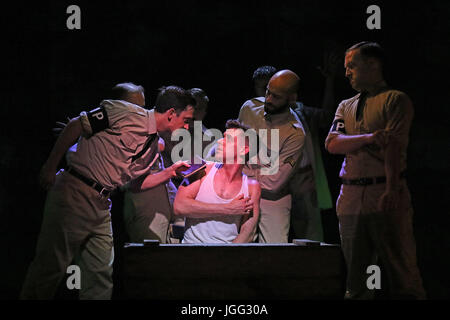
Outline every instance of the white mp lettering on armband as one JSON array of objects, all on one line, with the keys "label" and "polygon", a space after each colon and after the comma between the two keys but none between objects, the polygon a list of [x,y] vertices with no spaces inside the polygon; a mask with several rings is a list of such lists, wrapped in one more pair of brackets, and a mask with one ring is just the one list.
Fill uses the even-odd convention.
[{"label": "white mp lettering on armband", "polygon": [[92,114],[92,116],[97,118],[98,120],[102,120],[104,117],[102,112],[99,112]]},{"label": "white mp lettering on armband", "polygon": [[335,131],[346,134],[345,127],[345,122],[343,120],[339,119],[334,121],[331,130],[331,132]]},{"label": "white mp lettering on armband", "polygon": [[105,109],[102,105],[102,107],[97,108],[87,113],[87,116],[92,130],[92,134],[94,134],[103,130],[107,129],[109,126],[109,120]]}]

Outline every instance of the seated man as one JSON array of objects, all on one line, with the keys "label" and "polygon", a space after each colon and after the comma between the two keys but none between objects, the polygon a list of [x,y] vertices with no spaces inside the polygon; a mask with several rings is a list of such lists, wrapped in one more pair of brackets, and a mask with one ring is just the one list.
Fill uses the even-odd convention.
[{"label": "seated man", "polygon": [[[257,181],[249,178],[242,173],[245,161],[249,156],[249,145],[248,138],[244,138],[243,129],[247,129],[236,120],[229,120],[226,124],[226,129],[223,139],[219,140],[215,158],[223,162],[212,162],[206,166],[205,175],[187,186],[180,185],[174,203],[174,211],[175,215],[186,217],[185,232],[182,243],[241,243],[252,242],[255,234],[259,215],[259,205],[261,189]],[[245,140],[241,148],[238,141]]]}]

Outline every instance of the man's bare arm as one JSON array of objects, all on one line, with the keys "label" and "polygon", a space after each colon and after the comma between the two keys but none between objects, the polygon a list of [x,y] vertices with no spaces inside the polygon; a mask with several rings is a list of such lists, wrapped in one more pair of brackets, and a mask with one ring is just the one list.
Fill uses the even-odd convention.
[{"label": "man's bare arm", "polygon": [[398,189],[400,177],[400,151],[401,149],[399,144],[394,137],[390,137],[386,147],[385,152],[385,170],[387,181],[387,189],[390,190]]},{"label": "man's bare arm", "polygon": [[78,139],[82,133],[82,128],[80,118],[76,117],[70,121],[61,133],[58,138],[47,160],[43,166],[40,173],[40,185],[45,189],[49,189],[54,183],[57,167],[61,159],[65,153]]},{"label": "man's bare arm", "polygon": [[178,172],[183,171],[190,167],[188,163],[181,161],[179,161],[174,164],[160,172],[146,176],[141,185],[139,189],[142,190],[149,189],[166,182],[170,179],[176,177]]},{"label": "man's bare arm", "polygon": [[233,243],[246,243],[253,242],[254,236],[255,235],[258,221],[260,212],[260,208],[261,188],[258,182],[253,179],[249,179],[248,182],[249,191],[251,198],[253,202],[253,214],[248,217],[243,217],[244,221],[240,227],[240,231],[237,237],[233,241]]},{"label": "man's bare arm", "polygon": [[339,134],[332,138],[328,143],[326,147],[329,152],[333,154],[345,154],[353,152],[358,150],[367,145],[376,144],[380,146],[384,146],[384,130],[378,130],[373,133],[364,134],[360,135],[353,135]]},{"label": "man's bare arm", "polygon": [[381,196],[379,204],[379,209],[382,211],[390,211],[396,209],[398,205],[399,195],[398,195],[400,179],[400,145],[394,137],[389,137],[387,144],[385,148],[385,163],[386,185],[386,189],[383,195]]},{"label": "man's bare arm", "polygon": [[[248,199],[243,197],[243,195],[226,204],[220,204],[206,203],[195,199],[202,183],[206,177],[206,174],[204,178],[196,181],[187,186],[180,186],[174,201],[174,215],[195,218],[212,218],[225,215],[246,215],[250,213],[246,210],[253,210],[253,202]],[[212,165],[207,168],[207,174],[211,168]]]}]

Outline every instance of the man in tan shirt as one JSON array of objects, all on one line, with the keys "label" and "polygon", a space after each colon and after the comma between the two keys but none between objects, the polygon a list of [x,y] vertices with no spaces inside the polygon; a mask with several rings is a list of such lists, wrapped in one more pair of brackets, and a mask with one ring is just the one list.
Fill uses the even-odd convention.
[{"label": "man in tan shirt", "polygon": [[[184,228],[184,218],[175,217],[173,214],[173,203],[177,190],[177,186],[181,181],[175,177],[174,183],[170,180],[165,183],[160,184],[150,189],[142,190],[137,185],[139,181],[131,182],[128,187],[124,195],[124,217],[125,227],[131,242],[142,242],[144,239],[157,240],[161,243],[172,242],[176,243],[178,239],[172,238],[174,228]],[[171,132],[167,132],[161,135],[162,142],[160,157],[153,165],[150,174],[161,171],[173,164],[171,153],[173,147],[177,144],[183,142],[175,141],[171,141]],[[202,121],[206,114],[208,106],[209,99],[204,91],[198,88],[194,88],[187,90],[196,102],[193,121]],[[191,134],[191,152],[190,159],[192,164],[194,154],[194,143],[197,141],[194,136],[194,125],[191,123],[188,130]],[[174,218],[176,226],[170,225]],[[203,126],[201,134],[207,129]],[[203,147],[199,151],[203,153]],[[138,180],[144,179],[144,176]],[[202,154],[197,155],[202,157]]]},{"label": "man in tan shirt", "polygon": [[327,150],[335,154],[346,154],[340,174],[342,181],[341,191],[337,203],[337,213],[339,220],[342,247],[347,265],[347,298],[356,299],[373,299],[374,291],[368,288],[367,281],[369,276],[368,267],[381,261],[385,269],[381,277],[387,281],[391,298],[426,298],[416,260],[416,250],[412,224],[413,210],[405,177],[408,137],[414,111],[411,101],[405,93],[389,88],[383,78],[384,52],[377,43],[363,42],[353,46],[346,51],[345,64],[346,74],[353,88],[359,92],[356,96],[341,102],[336,112],[334,121],[325,143]]},{"label": "man in tan shirt", "polygon": [[[289,70],[281,70],[272,76],[267,86],[264,104],[259,106],[250,100],[244,103],[240,110],[239,119],[243,124],[255,130],[259,134],[263,130],[267,130],[267,137],[266,141],[260,138],[259,142],[266,143],[270,154],[276,154],[277,165],[274,171],[263,172],[268,166],[263,164],[247,164],[243,171],[246,175],[257,180],[261,186],[260,218],[258,226],[258,242],[263,243],[288,243],[288,238],[290,223],[291,197],[289,190],[289,181],[298,166],[302,154],[305,137],[304,131],[299,119],[289,106],[295,106],[300,78],[293,72]],[[272,141],[272,135],[279,138]]]},{"label": "man in tan shirt", "polygon": [[[60,135],[41,170],[40,179],[41,186],[48,190],[44,211],[42,225],[37,245],[35,257],[29,268],[21,293],[21,299],[52,299],[60,282],[73,258],[79,267],[81,284],[80,299],[110,299],[112,292],[112,268],[114,253],[110,214],[110,193],[115,189],[138,177],[146,174],[156,160],[158,153],[158,133],[175,130],[183,127],[187,129],[189,123],[192,119],[194,110],[190,105],[191,99],[182,88],[169,87],[165,89],[172,96],[165,103],[148,110],[124,100],[105,100],[100,103],[100,107],[88,112],[84,112],[69,122]],[[142,183],[142,188],[151,188],[175,176],[177,171],[185,170],[186,164],[179,162],[161,172],[148,176]],[[64,153],[78,140],[75,152],[68,157],[68,167],[56,173],[59,163]]]}]

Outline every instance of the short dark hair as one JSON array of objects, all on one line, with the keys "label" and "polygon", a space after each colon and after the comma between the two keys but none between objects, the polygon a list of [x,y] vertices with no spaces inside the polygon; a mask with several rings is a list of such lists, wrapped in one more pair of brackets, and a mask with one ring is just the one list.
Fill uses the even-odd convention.
[{"label": "short dark hair", "polygon": [[237,119],[230,119],[228,120],[227,120],[225,125],[225,129],[241,129],[246,130],[250,129],[250,127],[245,125],[242,123]]},{"label": "short dark hair", "polygon": [[144,89],[141,85],[137,85],[133,83],[129,82],[124,82],[126,83],[120,83],[115,85],[111,90],[111,99],[116,100],[125,100],[127,99],[127,95],[131,93],[140,92],[144,93]]},{"label": "short dark hair", "polygon": [[[249,126],[245,125],[237,119],[229,119],[231,120],[227,120],[225,125],[225,129],[241,129],[245,131],[251,129]],[[256,135],[256,144],[254,147],[258,148],[255,150],[260,150],[258,149],[259,141],[259,137],[257,133]],[[245,162],[248,162],[250,157],[250,150],[245,156]],[[247,136],[245,140],[247,142],[245,143],[249,145],[250,148],[250,138]]]},{"label": "short dark hair", "polygon": [[170,86],[164,86],[159,88],[159,92],[156,99],[155,106],[155,110],[160,113],[163,113],[172,108],[174,108],[178,116],[188,105],[189,105],[195,108],[196,102],[192,95],[186,90],[182,88],[177,86],[172,85]]},{"label": "short dark hair", "polygon": [[209,99],[204,90],[200,88],[192,88],[187,90],[192,96],[196,101],[201,100],[202,100],[206,103],[209,103]]},{"label": "short dark hair", "polygon": [[378,43],[366,41],[364,41],[356,44],[352,46],[346,50],[346,54],[351,51],[359,49],[360,54],[365,58],[369,58],[369,57],[377,59],[381,64],[383,68],[386,63],[386,56],[384,50]]},{"label": "short dark hair", "polygon": [[277,71],[277,69],[275,67],[271,66],[263,66],[259,67],[254,71],[252,79],[254,81],[257,79],[267,78],[270,79]]}]

